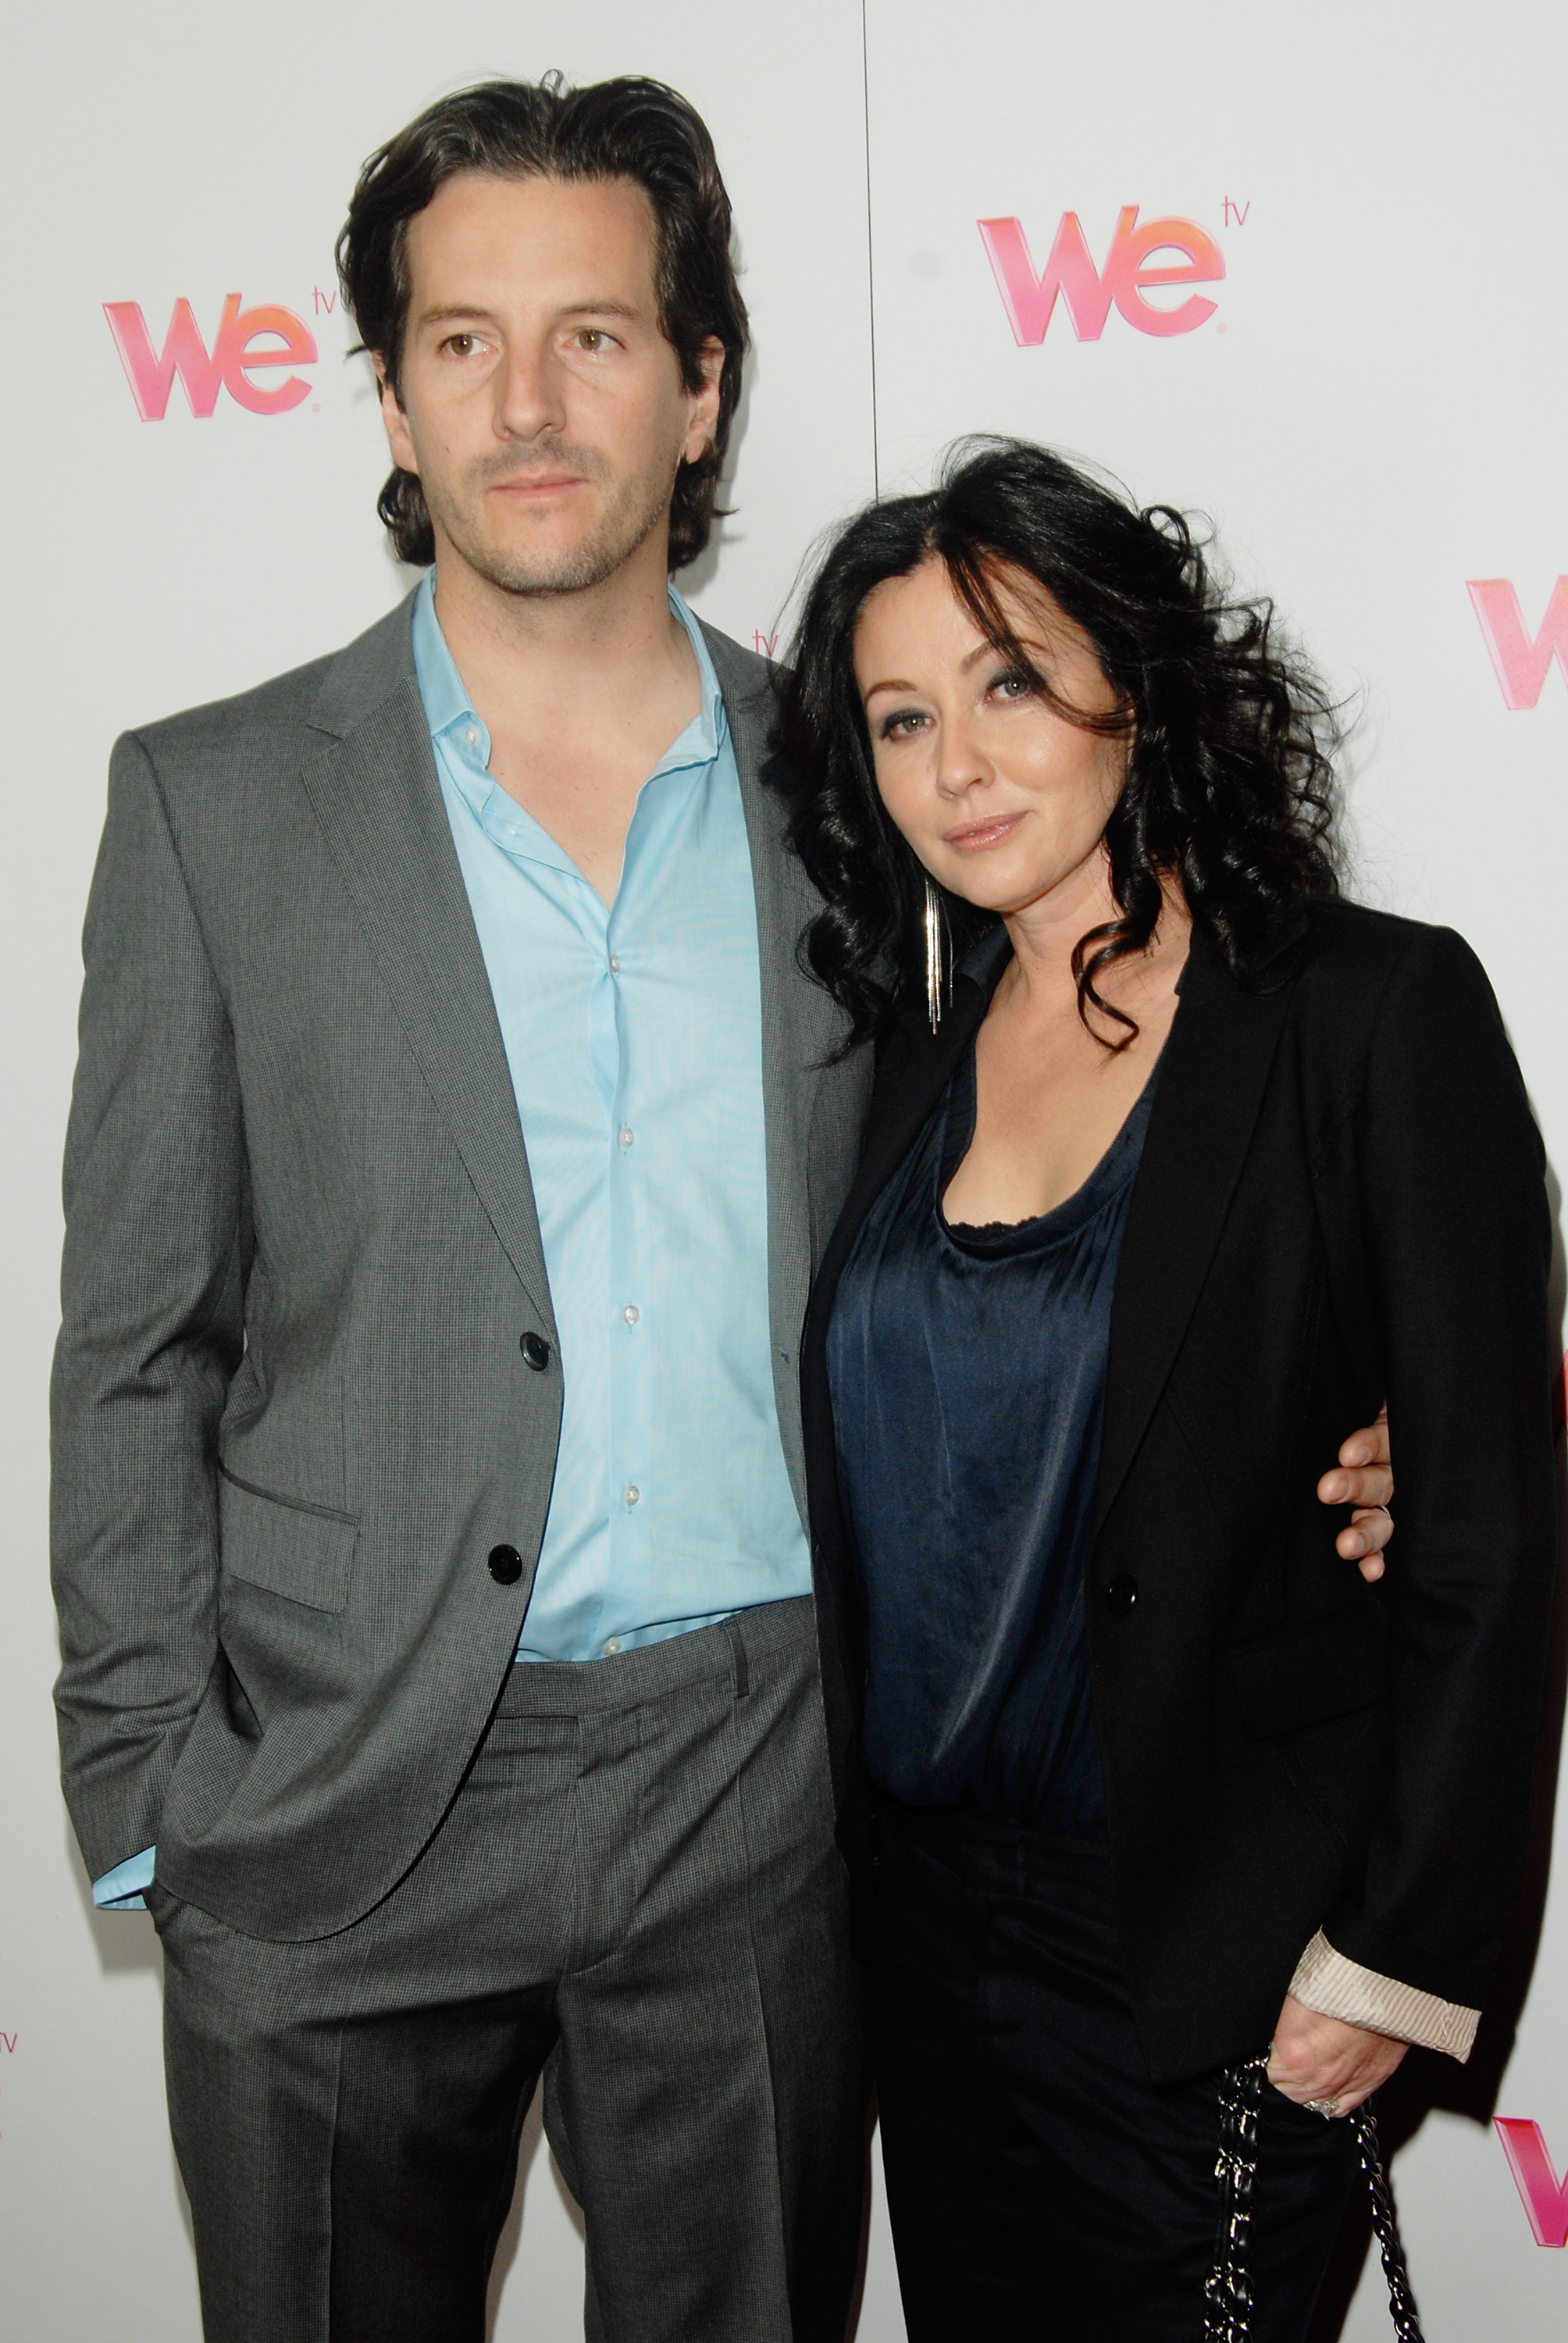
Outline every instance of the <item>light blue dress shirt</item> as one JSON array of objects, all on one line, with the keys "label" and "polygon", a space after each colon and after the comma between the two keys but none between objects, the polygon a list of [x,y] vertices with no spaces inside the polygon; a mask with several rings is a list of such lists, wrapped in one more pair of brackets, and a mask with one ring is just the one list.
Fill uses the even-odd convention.
[{"label": "light blue dress shirt", "polygon": [[708,1624],[739,1609],[809,1592],[809,1552],[783,1460],[774,1398],[769,1310],[759,975],[751,860],[724,704],[700,629],[676,594],[669,599],[697,653],[703,706],[642,786],[629,828],[619,888],[608,908],[558,845],[487,773],[489,745],[441,635],[428,578],[414,606],[413,650],[445,799],[499,1020],[524,1133],[561,1347],[565,1404],[551,1504],[518,1658],[587,1661]]},{"label": "light blue dress shirt", "polygon": [[[673,588],[670,606],[691,639],[700,674],[703,707],[642,785],[628,832],[620,885],[608,909],[568,855],[487,774],[489,746],[435,617],[433,572],[414,601],[413,653],[445,803],[500,1023],[522,1124],[561,1347],[563,1415],[551,1504],[518,1659],[588,1662],[710,1624],[740,1609],[809,1592],[809,1553],[782,1458],[773,1391],[768,1296],[766,1161],[761,1081],[760,990],[752,875],[742,801],[722,699],[700,629]],[[95,1882],[95,1902],[136,1909],[154,1872],[151,1849]]]}]

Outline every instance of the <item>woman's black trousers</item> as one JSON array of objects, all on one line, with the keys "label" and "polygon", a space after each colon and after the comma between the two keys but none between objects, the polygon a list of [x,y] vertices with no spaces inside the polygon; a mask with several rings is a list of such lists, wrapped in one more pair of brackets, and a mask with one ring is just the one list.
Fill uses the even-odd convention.
[{"label": "woman's black trousers", "polygon": [[[1218,2076],[1157,2087],[1148,2080],[1121,1970],[1106,1850],[969,1813],[922,1814],[883,1806],[874,1995],[876,2057],[889,2202],[910,2343],[1200,2343],[1217,2219]],[[1356,2168],[1351,2128],[1292,2104],[1265,2084],[1252,2243],[1253,2343],[1301,2343]]]}]

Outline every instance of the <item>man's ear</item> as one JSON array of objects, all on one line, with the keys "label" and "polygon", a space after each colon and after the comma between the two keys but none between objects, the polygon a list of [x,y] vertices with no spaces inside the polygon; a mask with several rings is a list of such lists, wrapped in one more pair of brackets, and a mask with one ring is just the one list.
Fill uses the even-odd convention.
[{"label": "man's ear", "polygon": [[377,377],[382,416],[393,460],[397,468],[417,475],[419,467],[409,429],[407,414],[396,387],[386,373],[382,355],[376,350],[370,354]]},{"label": "man's ear", "polygon": [[726,354],[723,343],[716,337],[708,337],[698,357],[703,380],[701,389],[690,395],[692,402],[689,428],[682,452],[684,462],[694,463],[699,461],[712,445],[717,430],[720,399],[720,387]]}]

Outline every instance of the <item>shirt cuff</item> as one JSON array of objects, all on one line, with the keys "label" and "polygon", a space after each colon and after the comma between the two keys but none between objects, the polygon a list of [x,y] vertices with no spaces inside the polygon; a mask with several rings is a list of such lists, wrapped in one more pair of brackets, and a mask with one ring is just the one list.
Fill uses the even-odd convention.
[{"label": "shirt cuff", "polygon": [[92,1883],[94,1905],[102,1909],[122,1911],[143,1910],[146,1908],[143,1891],[154,1881],[156,1847],[150,1847],[122,1863]]},{"label": "shirt cuff", "polygon": [[1332,1948],[1321,1929],[1302,1954],[1288,1992],[1304,2006],[1323,2015],[1467,2061],[1474,2038],[1481,2012],[1440,1998],[1362,1966]]}]

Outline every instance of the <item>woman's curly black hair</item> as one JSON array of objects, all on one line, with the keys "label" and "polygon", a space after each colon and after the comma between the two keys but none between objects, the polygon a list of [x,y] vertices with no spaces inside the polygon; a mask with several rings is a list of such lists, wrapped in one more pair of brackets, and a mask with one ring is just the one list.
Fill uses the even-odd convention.
[{"label": "woman's curly black hair", "polygon": [[[1127,1047],[1137,1027],[1099,996],[1095,982],[1115,960],[1149,947],[1170,880],[1179,881],[1196,929],[1236,980],[1254,985],[1277,946],[1282,921],[1307,901],[1339,891],[1334,846],[1336,712],[1317,678],[1279,642],[1270,601],[1231,598],[1183,516],[1163,505],[1140,510],[1051,452],[1021,440],[970,439],[951,449],[931,492],[875,503],[851,521],[827,550],[809,585],[780,699],[778,772],[794,799],[791,839],[825,905],[800,941],[801,964],[832,993],[850,1020],[846,1049],[881,1032],[924,991],[925,872],[881,805],[852,659],[856,624],[872,589],[936,557],[983,633],[1069,720],[1128,741],[1126,779],[1105,831],[1111,885],[1121,916],[1081,939],[1072,961],[1085,1025],[1092,1010],[1130,1029],[1111,1048]],[[1033,584],[1089,637],[1119,706],[1108,718],[1067,707],[1009,623],[1001,597]],[[942,890],[956,956],[994,920]]]}]

